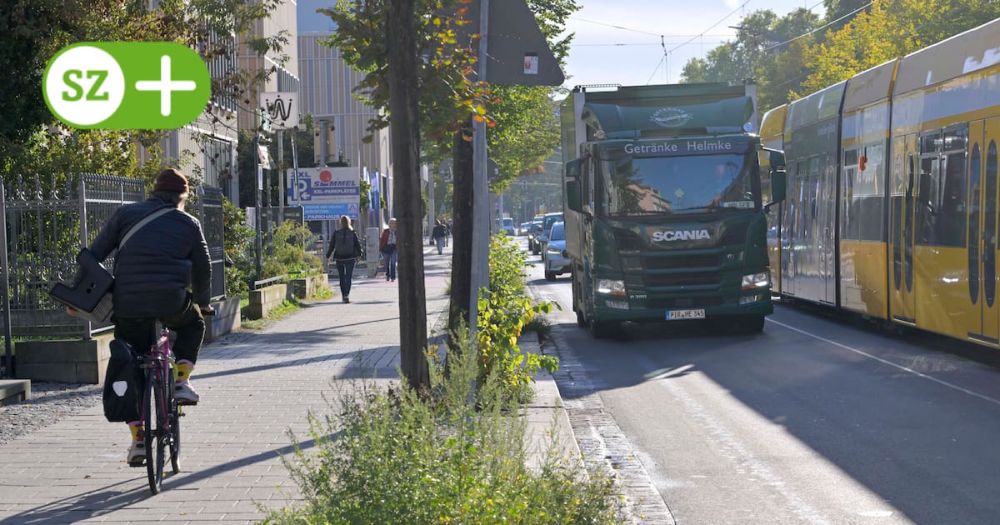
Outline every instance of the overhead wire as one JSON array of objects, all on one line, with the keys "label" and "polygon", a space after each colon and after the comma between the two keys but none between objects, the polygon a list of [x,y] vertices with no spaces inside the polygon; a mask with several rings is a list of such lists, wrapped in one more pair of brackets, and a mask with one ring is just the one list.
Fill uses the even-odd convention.
[{"label": "overhead wire", "polygon": [[838,18],[808,32],[782,42],[775,44],[763,49],[762,52],[770,51],[770,50],[790,43],[813,34],[841,21],[858,13],[870,7],[875,2],[868,2],[868,3]]}]

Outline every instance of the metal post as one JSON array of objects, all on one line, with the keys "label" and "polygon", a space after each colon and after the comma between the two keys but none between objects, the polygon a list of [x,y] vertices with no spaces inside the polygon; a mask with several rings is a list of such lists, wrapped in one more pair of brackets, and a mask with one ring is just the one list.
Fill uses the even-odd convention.
[{"label": "metal post", "polygon": [[[88,248],[89,234],[87,220],[86,191],[85,176],[81,173],[79,177],[78,202],[80,217],[80,238],[81,248]],[[87,340],[91,339],[92,331],[92,325],[90,321],[84,321],[84,329],[83,338]]]},{"label": "metal post", "polygon": [[286,190],[284,171],[283,138],[284,133],[283,130],[277,130],[277,140],[278,146],[277,150],[278,154],[278,160],[277,177],[279,178],[278,215],[283,222],[284,218],[284,206]]},{"label": "metal post", "polygon": [[256,280],[262,279],[262,222],[263,216],[261,206],[261,194],[263,190],[263,167],[260,162],[259,155],[259,143],[258,136],[255,134],[254,143],[254,154],[256,173],[255,208],[255,260]]},{"label": "metal post", "polygon": [[[469,324],[471,332],[475,334],[477,328],[478,306],[478,295],[481,288],[488,286],[489,212],[489,205],[487,171],[487,142],[485,122],[474,122],[473,159],[473,214],[471,272],[471,287],[469,309]],[[478,79],[485,79],[488,56],[487,44],[488,40],[489,0],[481,0],[480,7],[478,65]]]},{"label": "metal post", "polygon": [[5,353],[4,368],[6,377],[14,377],[13,348],[9,288],[9,269],[6,218],[6,198],[4,185],[0,182],[0,269],[2,269],[2,281],[0,281],[3,313],[3,328]]}]

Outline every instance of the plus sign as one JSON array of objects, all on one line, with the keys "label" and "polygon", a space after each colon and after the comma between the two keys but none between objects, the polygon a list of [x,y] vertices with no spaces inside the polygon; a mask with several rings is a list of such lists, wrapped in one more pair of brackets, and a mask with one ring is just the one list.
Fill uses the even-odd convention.
[{"label": "plus sign", "polygon": [[171,58],[167,55],[161,56],[161,71],[160,80],[145,80],[136,82],[135,87],[138,91],[160,91],[160,109],[161,115],[165,117],[170,115],[171,111],[171,97],[173,91],[194,91],[197,84],[193,81],[179,81],[171,80]]}]

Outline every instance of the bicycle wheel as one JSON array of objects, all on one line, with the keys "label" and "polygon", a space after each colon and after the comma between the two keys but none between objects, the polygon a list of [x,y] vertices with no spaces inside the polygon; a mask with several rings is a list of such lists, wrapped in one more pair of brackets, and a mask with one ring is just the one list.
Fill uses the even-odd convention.
[{"label": "bicycle wheel", "polygon": [[147,419],[144,431],[146,454],[147,475],[151,492],[155,495],[159,493],[162,487],[162,481],[165,456],[164,425],[167,415],[164,410],[163,397],[163,385],[160,365],[154,362],[149,370],[146,380],[146,387],[145,404]]},{"label": "bicycle wheel", "polygon": [[179,458],[181,446],[180,427],[180,410],[176,398],[174,397],[175,387],[175,381],[172,368],[168,370],[168,381],[167,396],[169,409],[170,435],[169,451],[170,453],[171,465],[173,474],[180,473],[180,467]]}]

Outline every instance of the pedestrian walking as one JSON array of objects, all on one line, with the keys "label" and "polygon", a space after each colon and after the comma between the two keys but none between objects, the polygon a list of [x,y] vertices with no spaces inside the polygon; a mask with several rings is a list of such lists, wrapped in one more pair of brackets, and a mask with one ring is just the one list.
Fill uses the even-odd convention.
[{"label": "pedestrian walking", "polygon": [[441,220],[437,220],[432,232],[432,237],[436,245],[439,256],[443,253],[447,236],[447,229]]},{"label": "pedestrian walking", "polygon": [[351,227],[351,219],[346,215],[341,217],[339,229],[335,231],[326,254],[327,259],[333,258],[337,268],[343,303],[350,303],[349,299],[353,277],[353,272],[357,259],[362,256],[362,248],[358,237]]},{"label": "pedestrian walking", "polygon": [[397,222],[395,218],[389,220],[388,226],[382,233],[380,239],[380,251],[384,256],[386,263],[386,281],[396,281],[396,268],[398,255],[397,246]]}]

